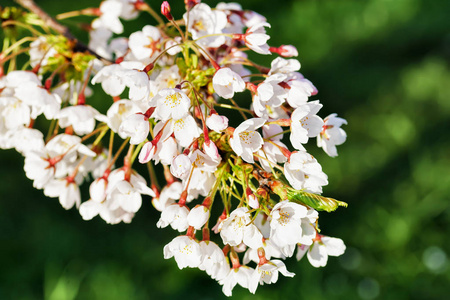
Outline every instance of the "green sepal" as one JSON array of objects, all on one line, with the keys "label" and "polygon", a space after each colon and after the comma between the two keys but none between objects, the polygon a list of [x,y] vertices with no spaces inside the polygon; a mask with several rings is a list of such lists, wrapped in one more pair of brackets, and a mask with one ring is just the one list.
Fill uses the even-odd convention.
[{"label": "green sepal", "polygon": [[304,191],[292,190],[288,192],[288,200],[299,204],[303,204],[313,208],[320,211],[324,211],[331,212],[336,210],[339,206],[346,207],[349,205],[344,202],[331,198],[326,197],[311,193],[306,192]]}]

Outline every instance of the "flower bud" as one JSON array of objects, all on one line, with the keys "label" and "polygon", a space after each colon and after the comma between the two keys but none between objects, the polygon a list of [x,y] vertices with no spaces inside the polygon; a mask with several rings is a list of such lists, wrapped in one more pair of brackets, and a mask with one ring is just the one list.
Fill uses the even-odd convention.
[{"label": "flower bud", "polygon": [[178,178],[183,179],[188,175],[192,166],[192,163],[188,156],[184,154],[180,154],[174,158],[172,163],[170,167],[170,171],[172,175]]},{"label": "flower bud", "polygon": [[127,117],[121,124],[119,128],[119,135],[126,137],[130,137],[130,144],[139,144],[144,141],[147,137],[149,132],[149,125],[148,118],[142,114],[138,113],[139,114],[134,114]]},{"label": "flower bud", "polygon": [[228,127],[228,118],[224,116],[221,116],[217,114],[211,114],[208,118],[207,116],[206,123],[207,127],[212,130],[219,133],[224,130]]},{"label": "flower bud", "polygon": [[206,154],[214,161],[216,161],[216,162],[221,160],[221,156],[219,155],[217,147],[215,144],[215,143],[208,139],[203,145],[203,148]]},{"label": "flower bud", "polygon": [[257,198],[254,194],[249,187],[247,187],[246,192],[247,197],[248,201],[248,205],[252,208],[254,209],[258,209],[259,207],[259,202]]},{"label": "flower bud", "polygon": [[283,45],[279,47],[279,54],[283,57],[294,57],[298,56],[298,52],[296,48],[297,47],[295,47],[291,45]]},{"label": "flower bud", "polygon": [[269,48],[270,52],[276,53],[283,57],[294,57],[298,56],[298,53],[297,48],[291,45],[283,45],[277,48],[275,47],[271,47]]},{"label": "flower bud", "polygon": [[203,225],[205,225],[209,218],[210,214],[210,212],[208,208],[202,205],[197,205],[190,211],[188,217],[187,215],[187,219],[189,226],[193,226],[196,230],[200,230]]},{"label": "flower bud", "polygon": [[170,5],[167,1],[164,1],[161,6],[161,13],[170,21],[174,20],[173,19],[173,15],[172,17]]},{"label": "flower bud", "polygon": [[144,144],[141,150],[138,158],[140,163],[143,164],[149,162],[153,157],[156,151],[156,147],[152,142],[148,142]]}]

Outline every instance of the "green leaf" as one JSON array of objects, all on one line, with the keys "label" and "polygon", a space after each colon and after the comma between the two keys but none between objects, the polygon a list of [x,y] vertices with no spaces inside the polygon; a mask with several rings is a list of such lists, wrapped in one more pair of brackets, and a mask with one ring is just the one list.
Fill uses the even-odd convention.
[{"label": "green leaf", "polygon": [[302,191],[290,191],[288,194],[288,199],[289,201],[309,206],[317,210],[324,210],[328,212],[336,210],[339,206],[346,207],[349,205],[344,202],[336,200],[335,199],[322,196],[315,194]]}]

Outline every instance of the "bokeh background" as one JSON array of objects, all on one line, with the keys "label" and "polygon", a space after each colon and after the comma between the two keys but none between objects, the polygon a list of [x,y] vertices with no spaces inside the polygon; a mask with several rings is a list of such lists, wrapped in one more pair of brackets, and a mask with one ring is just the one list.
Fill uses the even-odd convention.
[{"label": "bokeh background", "polygon": [[[342,238],[347,246],[346,254],[339,258],[330,258],[326,268],[314,269],[306,259],[298,262],[293,258],[287,261],[288,270],[297,273],[294,278],[281,277],[276,284],[259,287],[256,296],[237,286],[233,292],[233,299],[445,299],[450,291],[449,244],[450,222],[450,68],[450,1],[408,0],[315,0],[275,1],[244,0],[242,5],[266,16],[272,27],[269,31],[271,45],[292,44],[298,48],[303,74],[319,88],[319,94],[314,98],[323,102],[322,117],[334,112],[347,119],[349,124],[344,128],[348,134],[348,141],[338,148],[339,158],[329,158],[312,144],[308,148],[317,158],[328,175],[330,183],[324,190],[324,194],[348,202],[349,206],[334,213],[321,213],[320,224],[325,234]],[[178,270],[174,260],[163,260],[162,248],[176,235],[171,229],[157,229],[155,224],[160,214],[152,208],[149,197],[131,224],[108,225],[98,218],[88,222],[83,221],[76,210],[64,211],[56,199],[45,198],[24,175],[22,157],[13,151],[2,151],[0,155],[0,299],[225,299],[220,286],[198,269]],[[93,5],[98,1],[47,1],[36,1],[52,15]],[[125,23],[129,33],[155,22],[146,14],[136,21]],[[174,16],[180,17],[183,10],[175,7],[181,0],[172,0]],[[66,21],[82,37],[87,36],[74,26],[80,18]],[[151,1],[151,5],[158,9],[159,1]],[[270,63],[270,58],[258,58],[266,63]],[[13,4],[8,0],[2,0],[2,5]],[[216,1],[204,1],[212,6]]]}]

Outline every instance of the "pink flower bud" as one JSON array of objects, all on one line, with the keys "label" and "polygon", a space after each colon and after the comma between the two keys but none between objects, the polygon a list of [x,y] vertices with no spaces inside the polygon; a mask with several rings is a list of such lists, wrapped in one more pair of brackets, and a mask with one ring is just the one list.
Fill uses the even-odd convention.
[{"label": "pink flower bud", "polygon": [[221,116],[217,114],[211,114],[206,120],[206,124],[208,128],[219,133],[224,130],[228,127],[228,118],[224,116]]},{"label": "pink flower bud", "polygon": [[141,150],[138,158],[140,163],[144,164],[145,163],[149,162],[153,157],[156,151],[156,149],[155,145],[151,142],[146,142],[148,143],[145,143]]},{"label": "pink flower bud", "polygon": [[170,4],[166,1],[164,1],[161,6],[161,12],[169,21],[173,20],[173,16],[171,15],[171,11]]},{"label": "pink flower bud", "polygon": [[215,143],[208,139],[203,145],[203,148],[206,154],[214,161],[219,161],[221,160],[221,156],[219,155],[217,147],[215,144]]},{"label": "pink flower bud", "polygon": [[285,57],[294,57],[298,56],[298,52],[296,48],[297,47],[295,47],[291,45],[283,45],[278,48],[278,52],[280,56]]},{"label": "pink flower bud", "polygon": [[246,192],[247,197],[248,201],[248,205],[252,208],[254,209],[258,209],[259,207],[259,202],[257,198],[251,190],[251,189],[247,187]]}]

